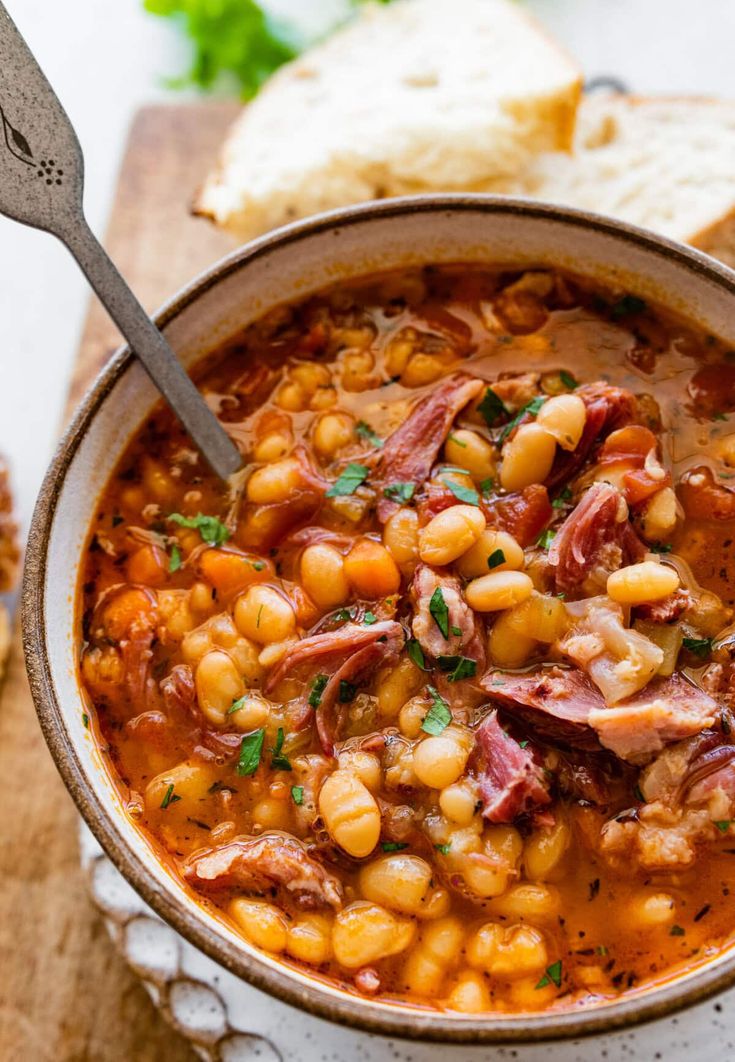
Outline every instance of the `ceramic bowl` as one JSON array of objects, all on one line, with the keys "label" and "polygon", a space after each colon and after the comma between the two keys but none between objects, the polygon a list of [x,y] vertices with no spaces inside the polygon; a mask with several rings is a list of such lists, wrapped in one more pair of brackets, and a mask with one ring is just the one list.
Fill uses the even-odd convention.
[{"label": "ceramic bowl", "polygon": [[[727,949],[697,969],[621,999],[566,1012],[482,1017],[439,1012],[425,1007],[393,1004],[356,996],[282,964],[255,949],[194,901],[156,858],[147,840],[125,813],[104,757],[84,724],[77,669],[79,648],[74,605],[85,543],[98,498],[131,436],[148,416],[158,396],[126,347],[109,362],[80,406],[45,477],[31,526],[24,586],[23,614],[26,659],[35,703],[45,736],[65,783],[91,829],[121,872],[154,910],[205,953],[242,978],[289,1003],[323,1017],[382,1034],[470,1043],[525,1041],[579,1036],[656,1017],[735,983],[735,948]],[[211,268],[173,298],[156,318],[184,365],[190,366],[276,304],[302,297],[336,281],[394,267],[454,262],[563,267],[668,306],[735,345],[735,274],[695,251],[608,219],[541,204],[480,196],[436,196],[399,199],[329,213],[278,231],[244,247]]]}]

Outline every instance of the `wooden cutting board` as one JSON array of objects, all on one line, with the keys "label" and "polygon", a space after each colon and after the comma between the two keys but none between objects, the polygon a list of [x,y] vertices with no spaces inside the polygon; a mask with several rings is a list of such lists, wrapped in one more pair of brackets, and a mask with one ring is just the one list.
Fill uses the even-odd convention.
[{"label": "wooden cutting board", "polygon": [[[0,704],[0,1058],[5,1062],[192,1062],[195,1053],[161,1018],[138,981],[118,955],[90,901],[79,865],[77,842],[78,815],[57,774],[38,726],[25,676],[18,632]],[[191,218],[188,207],[194,190],[202,180],[238,107],[230,102],[147,107],[137,114],[131,129],[106,240],[108,250],[147,309],[152,310],[199,271],[232,248],[232,242],[203,220]],[[67,416],[120,340],[119,334],[96,302],[90,308],[71,384]]]}]

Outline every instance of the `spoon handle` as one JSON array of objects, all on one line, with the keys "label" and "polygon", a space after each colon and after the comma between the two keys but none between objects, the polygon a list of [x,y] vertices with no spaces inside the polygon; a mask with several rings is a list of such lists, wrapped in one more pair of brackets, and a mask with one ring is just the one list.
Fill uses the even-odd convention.
[{"label": "spoon handle", "polygon": [[183,425],[216,474],[225,480],[242,466],[242,456],[209,408],[162,334],[152,321],[88,225],[82,215],[76,225],[59,235],[78,263],[100,300],[157,387],[174,410]]},{"label": "spoon handle", "polygon": [[83,212],[84,165],[81,149],[71,122],[34,57],[0,0],[0,213],[28,225],[53,233],[70,249],[100,299],[152,379],[214,471],[225,480],[242,466],[240,453],[192,383],[165,338],[155,326],[90,229]]}]

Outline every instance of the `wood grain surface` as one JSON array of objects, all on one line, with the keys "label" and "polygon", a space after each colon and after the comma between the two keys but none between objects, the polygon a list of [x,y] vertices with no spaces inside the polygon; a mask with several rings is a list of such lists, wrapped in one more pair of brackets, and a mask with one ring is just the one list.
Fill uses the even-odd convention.
[{"label": "wood grain surface", "polygon": [[[160,1017],[139,982],[118,955],[90,901],[79,865],[77,843],[78,815],[57,774],[38,727],[24,671],[18,632],[0,704],[0,979],[0,1062],[192,1062],[195,1053]],[[147,309],[152,310],[185,282],[233,246],[206,222],[189,216],[189,201],[215,156],[222,137],[237,108],[229,103],[199,103],[180,106],[155,106],[139,111],[132,126],[106,240],[106,247]],[[67,416],[121,338],[96,301],[91,305],[72,381]]]}]

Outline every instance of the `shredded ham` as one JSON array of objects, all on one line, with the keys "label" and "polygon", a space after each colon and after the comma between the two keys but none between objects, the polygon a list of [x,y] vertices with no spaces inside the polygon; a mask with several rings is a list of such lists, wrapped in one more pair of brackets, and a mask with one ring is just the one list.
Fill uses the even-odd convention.
[{"label": "shredded ham", "polygon": [[479,776],[480,791],[483,802],[483,816],[493,823],[509,823],[522,814],[550,803],[549,783],[529,741],[523,746],[502,728],[498,720],[497,711],[492,710],[485,718],[475,732],[481,760]]}]

